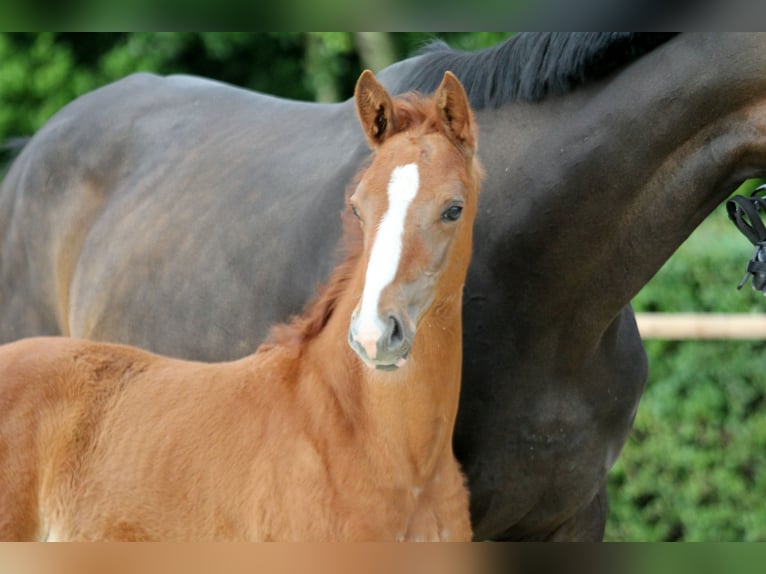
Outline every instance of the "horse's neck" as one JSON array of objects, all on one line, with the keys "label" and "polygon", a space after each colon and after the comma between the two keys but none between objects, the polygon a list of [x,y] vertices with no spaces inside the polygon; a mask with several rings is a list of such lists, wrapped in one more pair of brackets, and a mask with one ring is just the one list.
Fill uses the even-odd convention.
[{"label": "horse's neck", "polygon": [[323,400],[333,402],[331,410],[359,447],[375,453],[380,472],[405,471],[420,479],[431,473],[443,456],[451,456],[451,442],[459,395],[462,345],[461,330],[461,300],[459,294],[443,305],[433,305],[421,320],[407,364],[397,371],[379,371],[364,365],[347,343],[351,313],[358,298],[351,290],[341,298],[326,326],[316,338],[308,342],[303,350],[302,377],[317,389]]},{"label": "horse's neck", "polygon": [[[519,304],[515,328],[529,338],[555,338],[544,351],[572,368],[590,359],[610,323],[706,216],[745,179],[763,174],[766,167],[766,83],[762,71],[766,65],[766,37],[725,35],[712,37],[682,35],[605,83],[535,105],[513,104],[500,111],[485,110],[477,114],[482,126],[484,164],[505,167],[508,176],[487,182],[491,212],[507,213],[507,233],[492,236],[512,243],[503,250],[493,249],[487,236],[476,239],[488,253],[504,253],[507,261],[493,263],[510,277],[525,277],[520,287],[511,286],[505,295]],[[512,142],[501,132],[513,129],[516,136]]]}]

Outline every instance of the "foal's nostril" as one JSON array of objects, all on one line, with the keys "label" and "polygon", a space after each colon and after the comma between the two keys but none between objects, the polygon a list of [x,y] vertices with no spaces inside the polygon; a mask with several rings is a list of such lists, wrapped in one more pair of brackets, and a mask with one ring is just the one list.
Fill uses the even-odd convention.
[{"label": "foal's nostril", "polygon": [[389,350],[396,350],[404,343],[404,333],[400,321],[393,315],[389,317],[388,334],[388,339],[387,339]]}]

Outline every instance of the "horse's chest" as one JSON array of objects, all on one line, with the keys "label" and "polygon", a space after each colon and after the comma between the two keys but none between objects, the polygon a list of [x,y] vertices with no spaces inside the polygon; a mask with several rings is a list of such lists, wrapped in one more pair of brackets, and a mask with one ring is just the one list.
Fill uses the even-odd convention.
[{"label": "horse's chest", "polygon": [[484,433],[482,441],[471,441],[474,446],[463,461],[469,474],[476,533],[479,538],[510,536],[514,538],[543,537],[594,500],[628,436],[644,383],[644,376],[640,369],[629,372],[605,360],[567,379],[540,373],[539,364],[530,371],[516,372],[515,384],[509,384],[506,400],[494,402],[505,407],[501,418],[472,419]]}]

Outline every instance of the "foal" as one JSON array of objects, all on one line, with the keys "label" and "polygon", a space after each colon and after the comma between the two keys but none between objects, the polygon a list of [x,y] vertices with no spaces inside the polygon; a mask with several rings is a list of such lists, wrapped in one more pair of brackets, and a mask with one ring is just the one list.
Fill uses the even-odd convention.
[{"label": "foal", "polygon": [[476,127],[462,85],[449,71],[431,99],[411,95],[393,99],[368,71],[357,81],[355,100],[361,125],[374,153],[369,167],[358,175],[345,219],[346,258],[304,315],[281,327],[253,355],[231,363],[205,364],[161,357],[134,348],[62,338],[28,339],[0,347],[0,540],[471,540],[467,491],[451,445],[459,392],[461,363],[461,295],[471,251],[472,230],[482,172],[476,156]]}]

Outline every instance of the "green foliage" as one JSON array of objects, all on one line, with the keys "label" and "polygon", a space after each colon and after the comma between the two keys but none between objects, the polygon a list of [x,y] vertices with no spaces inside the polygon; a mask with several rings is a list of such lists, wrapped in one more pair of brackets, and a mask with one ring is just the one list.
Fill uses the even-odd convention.
[{"label": "green foliage", "polygon": [[[170,33],[112,33],[90,34],[63,33],[23,34],[0,33],[0,143],[9,137],[32,134],[59,109],[79,95],[138,71],[166,74],[183,73],[199,75],[279,96],[305,100],[336,101],[350,97],[358,74],[366,66],[357,50],[354,32],[281,33],[174,32]],[[417,33],[397,33],[388,35],[392,49],[392,61],[406,57],[436,35]],[[489,46],[507,37],[508,33],[450,33],[442,35],[458,48],[477,49]]]},{"label": "green foliage", "polygon": [[[633,433],[608,479],[611,506],[606,539],[617,540],[672,540],[707,541],[766,540],[766,507],[762,502],[766,481],[766,341],[669,341],[651,340],[646,342],[650,365],[649,382],[636,417]],[[723,208],[717,209],[687,241],[634,300],[636,311],[765,312],[764,297],[748,287],[738,292],[735,287],[753,250],[748,242],[727,219]]]},{"label": "green foliage", "polygon": [[393,34],[395,40],[400,47],[400,52],[411,54],[416,52],[432,41],[437,39],[441,39],[447,42],[453,48],[462,50],[471,51],[483,49],[496,44],[508,38],[513,33],[505,32],[478,32],[474,33],[399,33]]},{"label": "green foliage", "polygon": [[344,99],[344,95],[352,93],[348,86],[341,86],[342,80],[352,66],[350,59],[354,49],[351,33],[341,32],[315,32],[308,33],[304,83],[314,94],[317,101],[329,102]]},{"label": "green foliage", "polygon": [[67,45],[56,45],[54,34],[48,33],[21,38],[0,34],[0,135],[4,136],[30,133],[36,129],[56,111],[80,93],[96,87],[95,79],[88,69],[76,69],[72,51]]},{"label": "green foliage", "polygon": [[238,85],[292,98],[313,99],[314,94],[303,80],[307,35],[302,33],[138,33],[78,34],[56,33],[34,34],[7,34],[0,34],[0,142],[11,136],[31,134],[64,105],[79,95],[138,71],[153,72],[162,74],[187,73],[210,77]]}]

